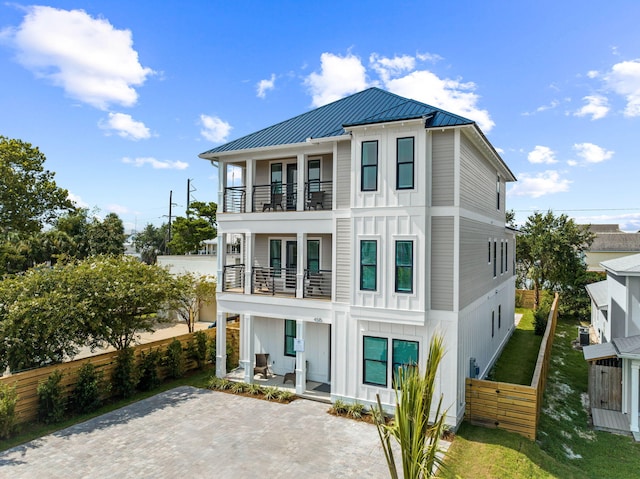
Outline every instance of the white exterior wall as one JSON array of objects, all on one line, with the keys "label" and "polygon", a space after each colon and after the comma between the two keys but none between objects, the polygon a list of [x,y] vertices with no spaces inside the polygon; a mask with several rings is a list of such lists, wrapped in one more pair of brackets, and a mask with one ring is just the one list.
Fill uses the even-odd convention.
[{"label": "white exterior wall", "polygon": [[626,277],[622,276],[616,276],[609,274],[607,278],[609,299],[608,309],[609,323],[609,339],[627,336],[626,332],[627,312],[627,296]]},{"label": "white exterior wall", "polygon": [[168,267],[170,273],[177,274],[192,273],[198,275],[205,275],[217,277],[217,255],[159,255],[157,258],[157,265]]}]

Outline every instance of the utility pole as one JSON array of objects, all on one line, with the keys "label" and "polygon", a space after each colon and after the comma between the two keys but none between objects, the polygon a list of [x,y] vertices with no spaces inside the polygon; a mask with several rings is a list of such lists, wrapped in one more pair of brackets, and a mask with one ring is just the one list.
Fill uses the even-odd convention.
[{"label": "utility pole", "polygon": [[168,244],[171,240],[172,236],[172,206],[175,205],[172,201],[172,190],[170,190],[169,203],[168,227],[168,239],[166,247],[167,253],[170,253]]},{"label": "utility pole", "polygon": [[198,190],[194,187],[192,187],[191,181],[193,180],[189,179],[187,181],[187,196],[186,211],[186,215],[188,219],[190,215],[190,209],[191,197],[191,193]]}]

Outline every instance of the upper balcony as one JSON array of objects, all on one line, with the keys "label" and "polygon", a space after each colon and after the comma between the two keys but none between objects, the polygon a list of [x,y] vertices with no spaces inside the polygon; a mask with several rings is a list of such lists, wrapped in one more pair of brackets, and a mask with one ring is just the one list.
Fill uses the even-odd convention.
[{"label": "upper balcony", "polygon": [[265,160],[249,160],[224,164],[225,172],[222,183],[222,213],[252,213],[333,210],[334,204],[333,154],[323,154],[308,156],[300,154],[292,158],[277,158]]}]

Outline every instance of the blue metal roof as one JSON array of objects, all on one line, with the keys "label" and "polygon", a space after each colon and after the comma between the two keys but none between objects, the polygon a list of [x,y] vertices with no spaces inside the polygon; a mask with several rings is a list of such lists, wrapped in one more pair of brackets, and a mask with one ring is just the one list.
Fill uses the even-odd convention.
[{"label": "blue metal roof", "polygon": [[201,157],[210,156],[218,153],[305,142],[309,138],[322,138],[338,136],[345,134],[345,127],[414,119],[425,117],[425,127],[443,127],[473,124],[473,121],[420,102],[402,97],[374,87],[336,101],[227,143],[200,154]]}]

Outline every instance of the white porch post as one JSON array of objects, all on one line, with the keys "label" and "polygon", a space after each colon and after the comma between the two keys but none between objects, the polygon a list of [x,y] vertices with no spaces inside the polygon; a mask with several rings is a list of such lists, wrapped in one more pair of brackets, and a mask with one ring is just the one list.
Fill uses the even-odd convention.
[{"label": "white porch post", "polygon": [[296,338],[301,340],[305,346],[305,351],[296,351],[296,368],[295,372],[296,382],[296,394],[303,394],[306,389],[306,340],[305,342],[306,333],[305,322],[301,320],[296,320]]},{"label": "white porch post", "polygon": [[247,314],[242,314],[240,320],[240,364],[244,369],[244,383],[253,383],[254,374],[253,373],[253,362],[255,346],[253,325],[254,327],[254,320],[253,315]]},{"label": "white porch post", "polygon": [[297,233],[297,270],[296,293],[297,298],[304,298],[304,273],[306,265],[306,259],[307,255],[306,248],[306,243],[307,233]]},{"label": "white porch post", "polygon": [[633,432],[640,432],[638,425],[639,403],[640,393],[639,389],[640,383],[639,379],[640,369],[640,363],[636,360],[631,360],[631,371],[632,375],[631,380],[631,407],[630,430]]},{"label": "white porch post", "polygon": [[224,267],[226,264],[226,234],[220,234],[217,238],[217,256],[216,261],[217,263],[216,267],[217,271],[217,280],[216,291],[220,292],[224,291]]},{"label": "white porch post", "polygon": [[255,165],[255,160],[248,160],[246,164],[246,179],[245,186],[246,190],[245,199],[245,212],[253,212],[253,193]]},{"label": "white porch post", "polygon": [[302,154],[298,154],[297,157],[297,202],[296,208],[299,212],[305,209],[305,203],[306,199],[304,194],[305,190],[306,163],[306,155]]},{"label": "white porch post", "polygon": [[226,313],[222,312],[218,312],[216,322],[216,377],[223,378],[227,375],[226,364],[226,357],[227,359],[226,350]]},{"label": "white porch post", "polygon": [[255,237],[253,233],[246,233],[245,236],[245,264],[244,271],[245,269],[244,286],[244,294],[252,294],[252,276],[253,254],[254,249],[255,245]]}]

